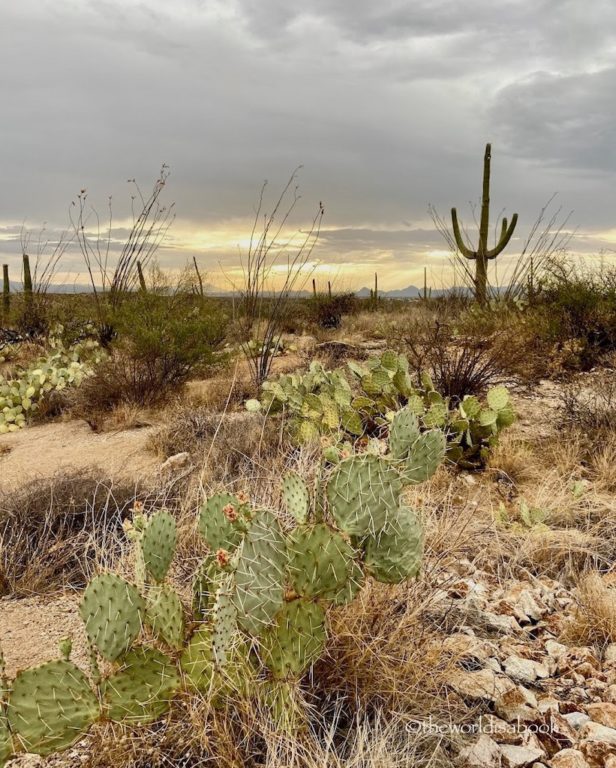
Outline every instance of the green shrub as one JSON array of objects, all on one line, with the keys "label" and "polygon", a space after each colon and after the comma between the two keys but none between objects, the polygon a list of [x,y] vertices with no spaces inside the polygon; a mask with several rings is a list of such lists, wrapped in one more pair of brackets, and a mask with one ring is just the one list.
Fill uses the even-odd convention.
[{"label": "green shrub", "polygon": [[309,320],[313,323],[324,329],[336,329],[340,327],[343,316],[354,313],[357,307],[357,302],[353,293],[343,293],[345,294],[319,295],[310,300],[309,309]]},{"label": "green shrub", "polygon": [[192,375],[217,361],[217,353],[224,339],[227,317],[215,306],[202,303],[187,295],[172,296],[140,293],[123,302],[115,315],[113,324],[118,337],[111,347],[109,357],[79,393],[78,409],[106,411],[122,403],[147,406],[163,402],[170,392],[177,391]]}]

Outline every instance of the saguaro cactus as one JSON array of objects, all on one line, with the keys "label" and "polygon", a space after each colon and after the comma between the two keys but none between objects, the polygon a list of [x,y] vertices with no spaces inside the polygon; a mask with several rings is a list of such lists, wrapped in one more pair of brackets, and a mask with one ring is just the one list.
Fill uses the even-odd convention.
[{"label": "saguaro cactus", "polygon": [[518,220],[518,213],[514,214],[509,225],[506,218],[503,218],[500,236],[498,241],[494,247],[490,249],[488,245],[490,194],[491,144],[487,143],[484,158],[482,203],[478,246],[476,250],[471,250],[465,243],[458,223],[457,212],[455,206],[451,211],[453,231],[456,244],[463,256],[468,259],[474,259],[476,263],[475,278],[475,297],[480,304],[485,304],[487,297],[487,267],[488,261],[496,258],[504,249],[510,240]]},{"label": "saguaro cactus", "polygon": [[10,313],[10,303],[11,299],[10,294],[9,268],[8,264],[3,264],[3,298],[2,302],[3,314],[3,318],[5,322],[7,321]]},{"label": "saguaro cactus", "polygon": [[32,299],[33,289],[33,285],[29,258],[28,254],[23,253],[23,291],[27,302],[30,303]]}]

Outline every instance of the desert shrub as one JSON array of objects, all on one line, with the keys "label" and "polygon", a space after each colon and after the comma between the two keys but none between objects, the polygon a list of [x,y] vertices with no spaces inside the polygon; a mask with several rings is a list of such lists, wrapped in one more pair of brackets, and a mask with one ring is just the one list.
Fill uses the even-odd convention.
[{"label": "desert shrub", "polygon": [[170,413],[167,423],[152,439],[151,446],[164,459],[181,452],[189,452],[195,460],[203,462],[203,481],[213,485],[232,479],[240,485],[255,472],[256,468],[275,456],[281,440],[279,425],[273,420],[266,421],[246,413],[212,413],[208,406],[204,407],[180,405]]},{"label": "desert shrub", "polygon": [[178,295],[137,294],[123,302],[115,317],[114,324],[119,337],[112,347],[109,356],[79,393],[76,406],[78,412],[107,411],[123,403],[145,406],[154,405],[164,401],[171,392],[177,392],[194,373],[214,363],[223,341],[227,319],[217,308],[196,301],[190,296]]},{"label": "desert shrub", "polygon": [[17,490],[5,493],[0,499],[0,595],[9,594],[17,597],[48,592],[66,587],[76,588],[84,586],[98,558],[110,561],[118,550],[117,541],[122,531],[122,522],[139,490],[133,485],[117,485],[95,473],[84,472],[31,483]]},{"label": "desert shrub", "polygon": [[565,384],[561,393],[561,411],[564,426],[576,428],[590,436],[597,435],[605,430],[612,431],[616,430],[616,375],[613,371],[605,370]]},{"label": "desert shrub", "polygon": [[536,332],[553,344],[556,361],[563,370],[588,370],[598,363],[604,355],[616,349],[616,271],[605,270],[599,273],[585,272],[564,263],[559,265],[553,265],[531,310]]},{"label": "desert shrub", "polygon": [[356,312],[356,300],[353,293],[343,293],[345,294],[323,295],[318,295],[311,300],[309,306],[309,319],[313,323],[324,329],[336,329],[340,327],[343,316]]}]

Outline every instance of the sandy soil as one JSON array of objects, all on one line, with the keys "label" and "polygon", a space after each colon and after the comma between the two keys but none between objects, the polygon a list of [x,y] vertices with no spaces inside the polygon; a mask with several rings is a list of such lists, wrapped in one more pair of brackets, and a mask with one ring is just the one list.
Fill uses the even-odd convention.
[{"label": "sandy soil", "polygon": [[68,636],[72,637],[73,647],[71,660],[87,671],[87,646],[82,622],[77,611],[78,596],[68,595],[49,600],[36,597],[19,600],[4,598],[0,599],[0,640],[5,658],[8,676],[12,678],[21,669],[39,664],[60,657],[59,641]]},{"label": "sandy soil", "polygon": [[0,435],[0,493],[8,491],[33,480],[53,476],[64,471],[82,470],[99,466],[104,470],[105,475],[119,479],[144,479],[155,474],[161,461],[147,449],[147,442],[155,427],[98,434],[92,431],[86,422],[80,420],[31,426],[18,432]]}]

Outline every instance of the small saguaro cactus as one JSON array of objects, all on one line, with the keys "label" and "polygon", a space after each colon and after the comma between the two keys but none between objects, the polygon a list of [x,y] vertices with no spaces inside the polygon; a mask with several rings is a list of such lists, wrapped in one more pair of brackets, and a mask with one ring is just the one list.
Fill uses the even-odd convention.
[{"label": "small saguaro cactus", "polygon": [[488,261],[496,258],[504,249],[510,241],[518,220],[518,214],[514,213],[510,223],[504,218],[502,219],[501,232],[497,244],[492,248],[488,248],[490,192],[491,144],[487,143],[484,158],[483,185],[479,239],[477,250],[470,249],[466,244],[462,236],[458,221],[456,207],[452,208],[451,212],[453,232],[457,247],[465,258],[476,261],[474,284],[475,284],[475,297],[479,304],[484,305],[487,299],[487,269]]},{"label": "small saguaro cactus", "polygon": [[9,269],[8,264],[3,264],[3,289],[2,312],[4,322],[7,322],[10,312],[10,305],[11,299],[10,292]]},{"label": "small saguaro cactus", "polygon": [[23,290],[27,303],[31,302],[33,291],[33,284],[30,263],[28,254],[23,253]]}]

